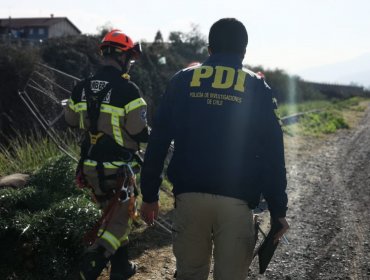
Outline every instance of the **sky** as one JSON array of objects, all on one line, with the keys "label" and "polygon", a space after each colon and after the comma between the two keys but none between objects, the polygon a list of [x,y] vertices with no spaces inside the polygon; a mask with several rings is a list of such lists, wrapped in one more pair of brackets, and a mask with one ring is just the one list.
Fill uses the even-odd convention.
[{"label": "sky", "polygon": [[[199,30],[206,36],[212,23],[223,17],[235,17],[244,23],[248,31],[249,41],[244,63],[255,66],[259,65],[271,69],[280,68],[293,75],[303,75],[307,77],[321,67],[333,66],[335,72],[335,65],[346,65],[345,63],[370,54],[370,0],[263,0],[259,1],[241,0],[214,0],[210,1],[194,0],[177,1],[173,0],[156,0],[126,1],[106,0],[102,1],[70,0],[57,1],[47,0],[19,0],[15,1],[5,0],[0,0],[0,18],[17,17],[48,17],[52,13],[56,17],[67,17],[84,33],[93,34],[98,32],[98,28],[107,25],[120,29],[136,41],[144,40],[152,41],[157,31],[161,31],[166,41],[170,31],[178,31],[189,32],[194,24],[198,26]],[[364,67],[370,71],[370,61]]]}]

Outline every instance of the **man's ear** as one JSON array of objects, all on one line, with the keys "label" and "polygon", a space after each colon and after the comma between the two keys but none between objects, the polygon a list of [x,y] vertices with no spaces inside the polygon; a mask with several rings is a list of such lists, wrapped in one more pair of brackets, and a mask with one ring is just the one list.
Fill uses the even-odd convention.
[{"label": "man's ear", "polygon": [[212,55],[212,51],[209,45],[208,47],[208,51],[209,55]]},{"label": "man's ear", "polygon": [[246,52],[246,48],[243,53],[241,55],[242,61],[244,59]]}]

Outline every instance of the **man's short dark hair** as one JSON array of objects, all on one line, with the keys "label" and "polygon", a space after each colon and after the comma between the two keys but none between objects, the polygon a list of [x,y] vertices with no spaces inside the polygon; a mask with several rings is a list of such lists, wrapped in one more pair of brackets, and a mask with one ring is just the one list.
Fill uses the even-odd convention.
[{"label": "man's short dark hair", "polygon": [[233,53],[244,54],[248,41],[248,36],[247,31],[243,23],[234,18],[222,18],[213,24],[210,29],[209,36],[209,46],[213,54],[214,53]]}]

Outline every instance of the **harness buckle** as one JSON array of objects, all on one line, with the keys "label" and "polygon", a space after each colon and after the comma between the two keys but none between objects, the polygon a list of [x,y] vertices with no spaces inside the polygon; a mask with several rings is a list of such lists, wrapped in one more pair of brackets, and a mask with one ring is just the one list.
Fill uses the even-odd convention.
[{"label": "harness buckle", "polygon": [[89,131],[90,140],[90,144],[95,145],[97,142],[104,134],[103,132],[99,132],[98,134],[93,134],[90,132]]}]

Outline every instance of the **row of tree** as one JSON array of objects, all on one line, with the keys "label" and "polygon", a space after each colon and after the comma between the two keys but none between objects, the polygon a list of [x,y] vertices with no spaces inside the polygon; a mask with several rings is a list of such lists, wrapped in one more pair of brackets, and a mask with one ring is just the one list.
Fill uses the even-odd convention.
[{"label": "row of tree", "polygon": [[[1,85],[0,98],[0,130],[7,132],[11,127],[20,130],[30,127],[31,118],[23,118],[28,115],[25,108],[20,103],[17,91],[23,88],[34,68],[35,63],[39,62],[44,63],[80,78],[86,77],[94,73],[101,63],[98,46],[102,36],[88,36],[81,36],[50,39],[42,44],[37,46],[0,45],[0,81]],[[178,71],[193,62],[205,60],[208,56],[206,40],[195,25],[190,32],[171,32],[166,43],[163,39],[162,34],[158,30],[153,43],[142,42],[143,55],[133,68],[131,72],[132,80],[136,82],[141,89],[150,109],[149,116],[152,115],[165,88],[170,77]],[[324,98],[322,94],[303,82],[299,77],[291,77],[281,69],[270,70],[259,67],[250,67],[253,71],[263,71],[267,81],[276,92],[279,102],[298,102],[307,100]]]}]

